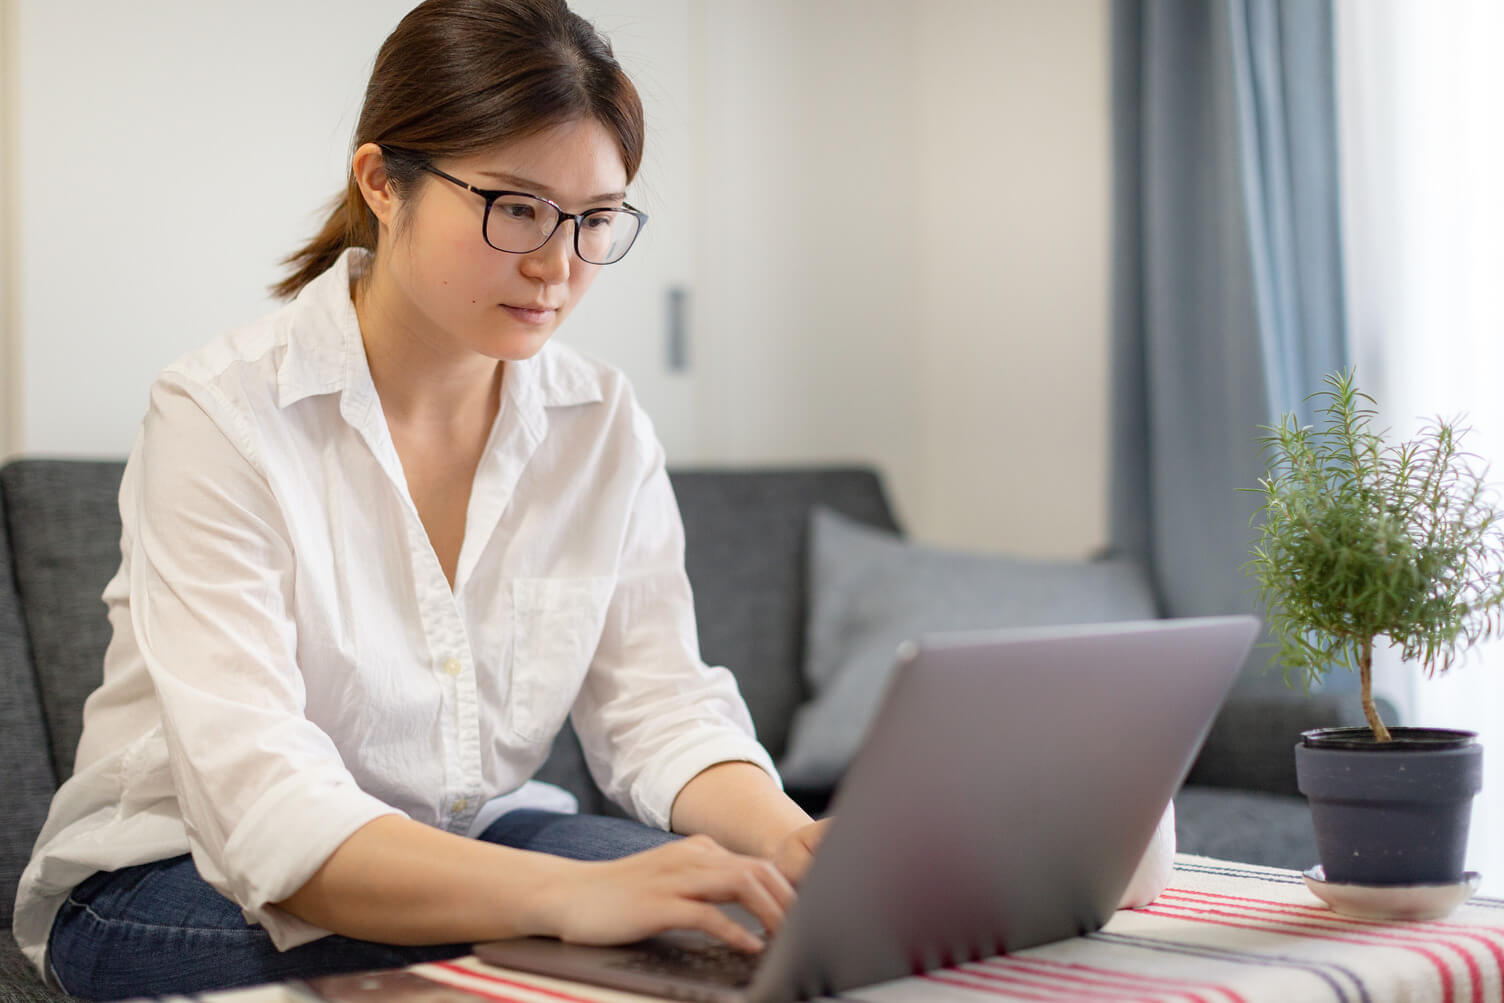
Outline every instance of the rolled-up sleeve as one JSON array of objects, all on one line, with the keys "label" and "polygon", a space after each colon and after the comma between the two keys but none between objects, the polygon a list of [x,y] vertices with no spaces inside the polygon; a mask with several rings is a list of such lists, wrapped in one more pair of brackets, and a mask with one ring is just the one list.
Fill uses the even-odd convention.
[{"label": "rolled-up sleeve", "polygon": [[1129,908],[1138,908],[1152,904],[1168,885],[1173,873],[1176,842],[1174,805],[1173,801],[1168,804],[1145,852],[1121,898],[1120,907]]},{"label": "rolled-up sleeve", "polygon": [[154,388],[139,447],[139,465],[122,489],[122,517],[130,547],[130,621],[158,700],[177,799],[196,867],[210,884],[241,906],[248,920],[263,925],[283,950],[327,933],[271,905],[298,890],[346,838],[375,817],[401,813],[359,789],[330,738],[305,716],[306,692],[297,657],[297,630],[291,607],[295,564],[289,534],[241,415],[213,389],[164,378]]},{"label": "rolled-up sleeve", "polygon": [[684,567],[684,540],[682,523],[658,442],[647,427],[639,441],[645,442],[644,475],[637,488],[628,520],[617,582],[596,654],[571,714],[592,774],[603,791],[645,823],[667,830],[674,798],[696,774],[720,762],[747,761],[761,767],[777,782],[779,777],[769,755],[755,739],[752,719],[729,670],[705,665],[700,654],[690,585]]}]

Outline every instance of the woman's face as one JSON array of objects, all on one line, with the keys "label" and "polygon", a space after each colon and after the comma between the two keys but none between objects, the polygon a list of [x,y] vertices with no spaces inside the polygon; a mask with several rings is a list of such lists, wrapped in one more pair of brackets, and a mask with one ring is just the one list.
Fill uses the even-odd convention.
[{"label": "woman's face", "polygon": [[[383,235],[387,276],[395,286],[395,303],[410,331],[442,350],[467,350],[495,360],[523,360],[536,354],[588,290],[601,266],[583,262],[574,251],[575,221],[565,221],[542,247],[529,253],[508,253],[489,246],[483,237],[484,198],[436,176],[424,175],[421,187],[409,197],[404,224]],[[477,188],[518,191],[547,198],[569,212],[622,204],[627,180],[623,161],[610,132],[595,119],[565,123],[483,153],[436,162],[435,167]]]}]

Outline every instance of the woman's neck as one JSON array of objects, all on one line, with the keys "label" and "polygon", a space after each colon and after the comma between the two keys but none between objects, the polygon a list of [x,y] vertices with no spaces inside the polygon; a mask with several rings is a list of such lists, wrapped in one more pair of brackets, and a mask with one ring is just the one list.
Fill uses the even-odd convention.
[{"label": "woman's neck", "polygon": [[440,432],[473,429],[478,422],[488,429],[497,412],[504,364],[453,342],[418,319],[392,283],[374,270],[351,284],[351,292],[371,375],[388,423]]}]

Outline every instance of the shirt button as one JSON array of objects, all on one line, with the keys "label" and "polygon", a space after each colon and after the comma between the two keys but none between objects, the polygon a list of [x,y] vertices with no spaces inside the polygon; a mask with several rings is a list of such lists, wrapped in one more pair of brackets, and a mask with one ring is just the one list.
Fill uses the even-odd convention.
[{"label": "shirt button", "polygon": [[464,811],[468,804],[468,800],[465,798],[460,798],[455,800],[452,806],[452,811],[456,813]]},{"label": "shirt button", "polygon": [[456,676],[460,674],[462,670],[462,666],[459,659],[451,657],[446,660],[443,665],[444,671],[451,676]]}]

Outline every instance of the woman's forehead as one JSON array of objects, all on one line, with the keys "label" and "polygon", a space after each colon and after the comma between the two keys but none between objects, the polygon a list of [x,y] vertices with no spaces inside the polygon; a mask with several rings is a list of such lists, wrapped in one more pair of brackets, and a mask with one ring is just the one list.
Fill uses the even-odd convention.
[{"label": "woman's forehead", "polygon": [[625,166],[616,137],[606,126],[594,119],[581,119],[557,125],[456,160],[453,166],[465,169],[473,178],[472,183],[485,187],[514,187],[559,200],[595,200],[624,197],[627,182]]}]

